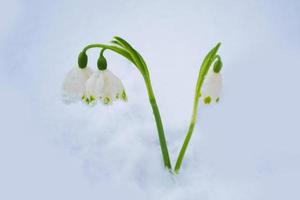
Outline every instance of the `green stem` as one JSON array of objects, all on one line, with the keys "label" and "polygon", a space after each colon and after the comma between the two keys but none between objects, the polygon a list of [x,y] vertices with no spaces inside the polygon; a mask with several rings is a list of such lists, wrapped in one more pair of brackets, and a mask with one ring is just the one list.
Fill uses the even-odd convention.
[{"label": "green stem", "polygon": [[150,79],[145,79],[145,81],[149,98],[150,103],[153,111],[153,113],[156,123],[158,134],[161,150],[165,167],[170,170],[172,169],[171,162],[170,163],[169,153],[165,136],[162,122],[158,106],[157,105],[156,101],[151,84]]},{"label": "green stem", "polygon": [[103,56],[104,52],[106,49],[107,48],[102,48],[101,53],[100,51],[100,56]]},{"label": "green stem", "polygon": [[129,60],[134,63],[134,62],[129,53],[123,49],[119,48],[119,47],[107,45],[101,44],[90,44],[92,45],[87,45],[83,50],[83,52],[85,52],[89,49],[94,48],[99,48],[108,49],[117,53],[123,56]]},{"label": "green stem", "polygon": [[83,50],[83,52],[85,52],[89,49],[94,48],[101,48],[105,49],[105,48],[109,47],[109,45],[99,44],[89,44],[91,45],[87,45]]},{"label": "green stem", "polygon": [[196,120],[197,114],[198,104],[199,100],[198,99],[197,94],[195,94],[192,115],[190,123],[187,134],[181,149],[176,162],[175,169],[175,173],[178,173],[182,163],[185,153],[192,135],[194,128]]},{"label": "green stem", "polygon": [[201,66],[198,77],[196,86],[194,99],[193,110],[191,119],[187,134],[185,138],[184,142],[180,150],[175,166],[175,171],[176,175],[179,172],[182,162],[193,132],[196,121],[198,108],[199,99],[201,94],[200,93],[203,82],[206,75],[209,70],[210,67],[216,58],[220,59],[221,58],[217,55],[216,55],[219,48],[221,44],[219,42],[206,56]]}]

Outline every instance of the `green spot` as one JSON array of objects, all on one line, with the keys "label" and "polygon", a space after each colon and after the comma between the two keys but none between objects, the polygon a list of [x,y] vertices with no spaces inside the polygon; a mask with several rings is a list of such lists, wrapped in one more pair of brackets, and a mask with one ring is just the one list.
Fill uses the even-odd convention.
[{"label": "green spot", "polygon": [[82,96],[82,101],[88,105],[92,105],[90,104],[95,103],[96,98],[93,96],[88,97],[86,96]]},{"label": "green spot", "polygon": [[121,96],[121,97],[123,101],[127,101],[127,96],[124,90],[123,89]]},{"label": "green spot", "polygon": [[210,104],[211,100],[211,97],[209,96],[204,98],[204,103],[206,104]]},{"label": "green spot", "polygon": [[84,103],[88,104],[89,103],[89,99],[84,95],[83,94],[82,98],[81,98]]},{"label": "green spot", "polygon": [[221,97],[217,97],[216,102],[217,104],[219,102],[220,98]]},{"label": "green spot", "polygon": [[91,102],[95,100],[95,97],[94,96],[90,96],[90,100]]},{"label": "green spot", "polygon": [[107,104],[111,103],[111,99],[108,97],[103,97],[102,102],[107,105]]}]

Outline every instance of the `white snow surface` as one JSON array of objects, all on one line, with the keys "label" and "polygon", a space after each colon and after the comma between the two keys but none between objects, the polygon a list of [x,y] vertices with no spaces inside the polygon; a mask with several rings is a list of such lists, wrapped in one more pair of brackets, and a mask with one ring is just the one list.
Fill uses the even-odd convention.
[{"label": "white snow surface", "polygon": [[[50,1],[16,0],[2,1],[0,8],[0,87],[1,91],[0,118],[1,123],[0,144],[0,199],[11,200],[25,199],[38,200],[126,199],[131,200],[266,200],[299,199],[300,169],[299,86],[300,56],[300,2],[291,0],[200,1],[155,0],[151,1],[124,0]],[[116,102],[110,106],[98,105],[90,108],[81,103],[66,105],[62,102],[62,84],[66,73],[76,64],[78,54],[85,45],[92,43],[105,43],[110,41],[115,34],[124,37],[143,55],[149,67],[154,90],[161,113],[173,164],[183,141],[191,114],[194,89],[200,64],[206,53],[218,42],[223,42],[219,51],[224,64],[222,72],[224,83],[224,90],[219,104],[207,107],[200,105],[196,127],[179,176],[173,176],[167,173],[163,166],[155,124],[144,83],[137,69],[125,59],[113,53],[106,53],[109,69],[123,81],[128,97],[128,103]],[[89,53],[89,66],[95,67],[99,51],[92,49]]]}]

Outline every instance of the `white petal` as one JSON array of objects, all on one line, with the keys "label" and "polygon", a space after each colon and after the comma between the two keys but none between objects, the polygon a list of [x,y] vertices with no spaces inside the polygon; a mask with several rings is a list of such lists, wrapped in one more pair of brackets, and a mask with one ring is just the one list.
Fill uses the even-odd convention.
[{"label": "white petal", "polygon": [[104,77],[102,71],[98,76],[98,77],[95,84],[96,84],[95,87],[95,95],[97,98],[101,98],[103,94],[104,81]]},{"label": "white petal", "polygon": [[88,103],[90,103],[97,99],[101,98],[103,93],[103,89],[104,83],[103,74],[101,71],[97,71],[93,73],[90,78],[86,81],[85,88],[84,100]]},{"label": "white petal", "polygon": [[85,87],[85,83],[90,76],[92,72],[93,71],[89,68],[81,69],[78,67],[76,67],[67,73],[67,74],[63,84],[63,88],[64,98],[65,102],[72,102],[82,99],[80,98],[84,95]]},{"label": "white petal", "polygon": [[[222,77],[220,73],[211,72],[207,74],[207,78],[206,76],[201,90],[201,98],[205,101],[206,98],[211,98],[209,99],[213,102],[217,102],[220,96],[222,87]],[[210,101],[206,102],[209,103],[210,103]]]},{"label": "white petal", "polygon": [[[124,89],[124,87],[120,79],[116,76],[110,71],[109,70],[105,70],[104,72],[103,70],[104,76],[104,81],[103,96],[106,97],[106,101],[108,97],[110,101],[118,99],[122,99],[122,95],[124,100],[126,99],[126,95]],[[104,103],[106,103],[105,101]]]}]

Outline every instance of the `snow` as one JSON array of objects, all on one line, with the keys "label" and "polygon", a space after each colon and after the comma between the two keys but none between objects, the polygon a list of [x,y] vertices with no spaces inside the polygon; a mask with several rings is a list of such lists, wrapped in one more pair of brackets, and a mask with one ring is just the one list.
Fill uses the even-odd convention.
[{"label": "snow", "polygon": [[[106,199],[221,200],[299,199],[300,167],[299,88],[300,18],[298,12],[300,5],[299,1],[165,1],[123,1],[119,0],[105,1],[30,1],[15,0],[1,2],[0,13],[0,88],[1,92],[0,175],[0,199],[14,200],[19,199],[58,199]],[[90,108],[80,103],[65,105],[62,101],[62,85],[65,74],[75,65],[78,53],[87,44],[109,42],[114,34],[124,37],[143,55],[149,67],[152,82],[162,116],[173,165],[184,138],[190,117],[197,74],[204,55],[218,42],[223,42],[220,51],[224,66],[222,72],[224,83],[224,91],[219,104],[207,107],[200,106],[196,127],[179,176],[171,176],[163,167],[155,124],[142,78],[132,64],[112,53],[106,53],[109,69],[123,81],[129,99],[128,103],[117,102],[110,106],[98,105]],[[96,66],[98,51],[93,49],[89,53],[89,66]]]}]

